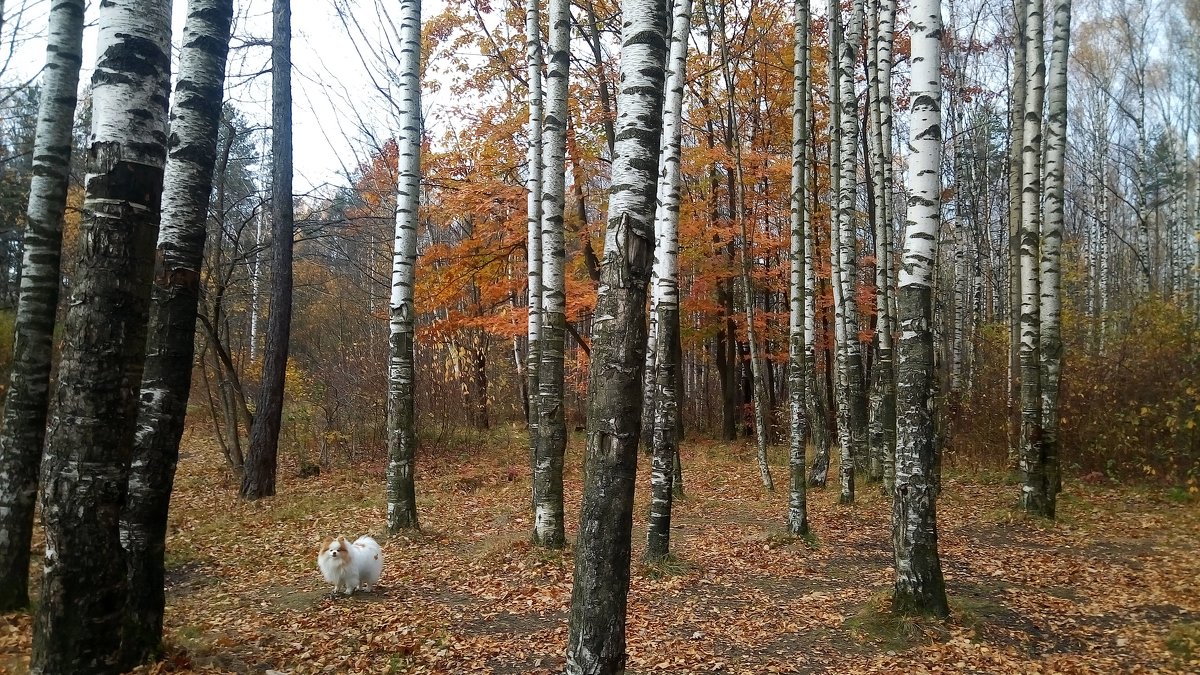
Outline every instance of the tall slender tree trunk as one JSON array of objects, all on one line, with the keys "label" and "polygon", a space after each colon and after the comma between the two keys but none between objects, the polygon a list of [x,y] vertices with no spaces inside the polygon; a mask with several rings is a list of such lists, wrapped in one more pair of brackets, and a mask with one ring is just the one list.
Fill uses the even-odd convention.
[{"label": "tall slender tree trunk", "polygon": [[665,92],[655,226],[656,234],[654,287],[654,310],[657,314],[658,344],[659,355],[655,361],[655,382],[652,472],[651,477],[652,491],[645,558],[649,561],[665,558],[669,554],[670,530],[675,473],[678,457],[679,376],[681,350],[677,350],[680,328],[678,284],[678,226],[681,182],[680,161],[682,130],[682,108],[686,75],[686,61],[692,14],[692,0],[676,0],[672,12],[673,17]]},{"label": "tall slender tree trunk", "polygon": [[1020,387],[1021,284],[1020,249],[1022,214],[1022,156],[1027,79],[1026,50],[1027,0],[1017,0],[1015,10],[1012,79],[1011,83],[1009,164],[1008,168],[1009,282],[1009,354],[1007,407],[1009,419],[1008,431],[1009,469],[1017,469],[1019,462],[1020,436],[1020,414],[1019,409]]},{"label": "tall slender tree trunk", "polygon": [[1053,515],[1051,496],[1048,491],[1042,421],[1040,358],[1040,256],[1042,177],[1042,125],[1046,67],[1044,61],[1043,32],[1043,0],[1029,0],[1026,18],[1028,82],[1023,134],[1023,150],[1021,254],[1021,342],[1020,359],[1021,391],[1021,443],[1019,457],[1022,485],[1020,503],[1024,511],[1049,517]]},{"label": "tall slender tree trunk", "polygon": [[542,333],[539,372],[539,434],[534,471],[534,542],[548,548],[562,548],[565,544],[564,514],[562,477],[566,442],[564,394],[564,352],[566,327],[565,272],[565,245],[563,225],[565,178],[565,155],[570,35],[570,0],[553,0],[549,6],[549,65],[543,151],[544,176],[541,231],[543,264]]},{"label": "tall slender tree trunk", "polygon": [[415,332],[416,314],[414,295],[418,217],[420,199],[422,130],[420,76],[421,36],[421,0],[401,0],[400,15],[399,111],[397,203],[389,327],[387,514],[387,528],[390,533],[419,529],[415,492],[415,458],[417,442],[415,412]]},{"label": "tall slender tree trunk", "polygon": [[726,112],[734,158],[734,182],[730,196],[733,203],[734,216],[740,232],[741,244],[738,250],[743,294],[746,316],[746,329],[749,351],[752,386],[751,398],[757,443],[757,458],[762,484],[769,491],[774,489],[767,456],[769,430],[767,426],[768,400],[765,369],[759,349],[755,319],[755,308],[751,264],[751,240],[746,222],[742,149],[733,97],[735,84],[732,71],[733,66],[726,33],[725,6],[722,1],[718,6],[720,44],[722,71],[727,91]]},{"label": "tall slender tree trunk", "polygon": [[180,76],[172,109],[163,194],[162,214],[151,299],[147,346],[127,500],[121,520],[121,540],[126,553],[129,590],[122,641],[122,665],[128,669],[159,655],[165,603],[164,562],[168,509],[190,391],[201,273],[222,103],[225,71],[233,12],[233,0],[190,0],[180,56]]},{"label": "tall slender tree trunk", "polygon": [[[830,437],[829,422],[830,412],[826,393],[825,378],[818,379],[816,343],[817,316],[815,303],[820,289],[816,273],[816,259],[818,247],[812,220],[812,208],[805,208],[802,214],[804,230],[804,326],[805,374],[808,416],[814,450],[814,456],[807,484],[813,487],[822,487],[826,485],[830,460]],[[817,194],[817,162],[814,144],[810,142],[806,151],[809,199],[815,199]],[[810,140],[815,137],[815,118],[811,83],[806,90],[806,126]]]},{"label": "tall slender tree trunk", "polygon": [[44,71],[32,160],[33,166],[23,246],[23,256],[11,369],[0,439],[0,613],[28,606],[28,577],[38,475],[45,436],[54,324],[59,293],[62,229],[68,188],[73,122],[77,99],[85,2],[81,0],[55,2],[50,11],[46,66]]},{"label": "tall slender tree trunk", "polygon": [[1065,158],[1067,123],[1067,77],[1071,16],[1071,0],[1056,0],[1050,63],[1048,76],[1047,135],[1045,146],[1045,215],[1041,236],[1041,299],[1040,308],[1041,350],[1042,444],[1045,461],[1046,489],[1046,515],[1054,516],[1057,494],[1061,487],[1059,464],[1059,387],[1063,349],[1060,318],[1061,312],[1060,292],[1061,288],[1060,253],[1064,227]]},{"label": "tall slender tree trunk", "polygon": [[109,0],[100,7],[96,71],[92,78],[93,112],[81,230],[86,245],[79,258],[65,318],[54,414],[50,418],[43,469],[42,514],[46,535],[43,585],[34,625],[31,673],[119,673],[119,652],[127,583],[118,525],[126,495],[136,420],[138,386],[142,376],[150,286],[166,156],[168,95],[170,80],[170,1]]},{"label": "tall slender tree trunk", "polygon": [[[859,338],[859,323],[857,293],[857,231],[854,220],[857,202],[857,145],[854,141],[858,133],[859,121],[854,73],[861,41],[864,12],[864,0],[853,0],[850,21],[839,44],[840,118],[842,141],[839,148],[841,177],[838,196],[839,271],[842,288],[845,368],[849,426],[846,436],[849,441],[848,453],[855,469],[864,470],[867,456],[868,411],[862,348]],[[851,487],[849,501],[853,501],[853,491]]]},{"label": "tall slender tree trunk", "polygon": [[903,260],[899,277],[899,308],[900,328],[897,399],[897,459],[892,524],[895,578],[893,605],[894,611],[948,617],[949,611],[937,544],[935,467],[939,450],[935,424],[933,324],[932,289],[936,262],[941,199],[941,84],[940,80],[941,26],[940,0],[913,0],[910,22],[912,75],[910,111],[911,147],[908,181],[909,195]]},{"label": "tall slender tree trunk", "polygon": [[259,395],[252,426],[249,433],[249,446],[242,478],[241,497],[255,499],[274,495],[276,491],[278,449],[289,346],[293,286],[292,273],[293,229],[292,176],[293,170],[291,64],[291,0],[273,0],[272,49],[272,199],[271,208],[273,251],[271,302],[264,345]]},{"label": "tall slender tree trunk", "polygon": [[877,359],[873,367],[870,419],[872,444],[871,457],[879,457],[883,493],[890,496],[894,480],[895,448],[895,377],[893,365],[891,294],[892,185],[891,180],[891,90],[892,54],[896,0],[873,0],[871,15],[872,36],[867,45],[874,55],[870,87],[872,104],[870,110],[874,161],[872,173],[875,187],[876,326]]},{"label": "tall slender tree trunk", "polygon": [[527,350],[526,356],[527,382],[525,406],[529,437],[531,471],[535,471],[539,432],[538,397],[539,390],[540,338],[542,293],[541,210],[543,174],[542,155],[543,96],[542,73],[544,60],[540,28],[539,0],[527,0],[526,7],[527,76],[529,89],[528,103],[527,194],[527,267],[528,291]]},{"label": "tall slender tree trunk", "polygon": [[653,254],[653,224],[660,143],[666,48],[666,3],[650,0],[622,0],[622,41],[615,150],[602,275],[598,293],[589,382],[589,407],[583,495],[572,592],[566,670],[571,675],[605,675],[625,672],[625,622],[629,581],[633,499],[642,402],[641,375],[646,341],[645,301]]},{"label": "tall slender tree trunk", "polygon": [[807,406],[806,375],[808,369],[805,339],[806,305],[805,292],[806,262],[805,249],[808,202],[807,185],[807,150],[809,146],[807,96],[810,84],[809,69],[809,48],[810,12],[809,0],[797,0],[794,4],[794,55],[793,78],[791,196],[790,203],[789,351],[788,372],[789,424],[789,494],[787,524],[790,534],[800,536],[808,533],[806,482],[806,455],[809,427]]}]

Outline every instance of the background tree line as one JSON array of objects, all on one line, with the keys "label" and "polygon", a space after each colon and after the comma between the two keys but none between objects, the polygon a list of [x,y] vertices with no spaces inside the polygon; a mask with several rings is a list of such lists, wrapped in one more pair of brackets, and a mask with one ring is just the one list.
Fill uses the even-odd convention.
[{"label": "background tree line", "polygon": [[[1153,8],[1117,3],[1019,2],[836,3],[706,2],[653,9],[646,3],[552,2],[542,18],[537,5],[452,2],[422,25],[418,2],[392,15],[376,3],[336,2],[346,32],[365,38],[359,56],[389,117],[351,121],[376,147],[339,185],[297,198],[291,184],[288,4],[274,2],[272,132],[268,135],[221,95],[232,3],[190,3],[193,65],[183,60],[169,134],[166,121],[170,3],[128,0],[105,7],[97,72],[78,109],[73,82],[18,83],[6,95],[0,206],[10,235],[0,247],[0,301],[7,297],[16,331],[4,450],[41,448],[48,389],[57,391],[42,470],[47,537],[93,536],[114,587],[87,599],[100,611],[162,570],[117,569],[117,524],[136,534],[139,502],[153,530],[164,515],[185,408],[208,422],[247,499],[273,495],[277,447],[303,470],[388,456],[389,530],[415,528],[414,443],[463,443],[499,424],[529,424],[537,541],[562,546],[562,461],[569,429],[587,431],[588,480],[631,491],[601,458],[610,447],[627,463],[629,442],[654,448],[658,488],[687,476],[674,451],[678,432],[757,440],[763,484],[772,489],[770,446],[791,437],[791,492],[824,485],[835,463],[842,502],[853,502],[856,478],[892,487],[945,462],[1018,471],[1022,507],[1051,518],[1062,475],[1142,475],[1194,485],[1200,452],[1197,355],[1190,345],[1200,316],[1200,197],[1195,100],[1200,83],[1200,4],[1192,1]],[[144,99],[121,100],[119,60],[128,25],[149,35]],[[577,544],[577,580],[593,573],[619,588],[621,571],[604,572],[628,531]],[[96,615],[48,603],[38,611],[45,640],[67,640]],[[57,53],[77,62],[82,3],[62,3],[51,16],[51,38],[74,39]],[[80,498],[115,527],[78,525],[55,494],[84,485]],[[139,648],[135,609],[117,663],[152,652],[162,601]],[[576,599],[573,625],[624,608],[620,596]],[[625,519],[630,503],[593,498],[589,482],[582,518]],[[21,215],[21,195],[60,193],[58,216]],[[68,446],[95,447],[96,487],[78,477]],[[421,95],[448,99],[435,132],[422,117]],[[936,475],[916,510],[931,535]],[[42,120],[57,123],[55,152],[38,152]],[[39,189],[37,162],[53,155],[55,186]],[[114,358],[120,378],[97,376],[92,359]],[[50,569],[43,588],[69,595],[69,583]],[[391,31],[383,43],[366,41],[366,20]],[[583,659],[594,651],[574,629],[570,651]],[[137,207],[111,214],[109,189]],[[33,409],[19,408],[17,383],[36,395]],[[42,668],[53,670],[53,643],[41,642]],[[30,302],[42,309],[27,332],[21,319]],[[649,79],[637,88],[621,79],[627,68]],[[912,426],[918,409],[936,410],[925,427]],[[647,45],[627,33],[635,24],[654,37]],[[158,232],[157,270],[145,252]],[[99,234],[115,251],[96,257]],[[107,660],[102,631],[90,643]],[[146,536],[151,559],[162,535]]]}]

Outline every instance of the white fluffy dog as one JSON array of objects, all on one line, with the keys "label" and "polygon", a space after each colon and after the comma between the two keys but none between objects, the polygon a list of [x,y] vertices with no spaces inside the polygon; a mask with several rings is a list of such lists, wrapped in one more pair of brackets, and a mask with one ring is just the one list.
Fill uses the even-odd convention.
[{"label": "white fluffy dog", "polygon": [[348,596],[361,587],[370,592],[382,575],[383,557],[379,544],[370,536],[363,536],[349,544],[343,536],[328,540],[323,544],[317,558],[317,564],[325,580],[333,585],[333,594],[341,592]]}]

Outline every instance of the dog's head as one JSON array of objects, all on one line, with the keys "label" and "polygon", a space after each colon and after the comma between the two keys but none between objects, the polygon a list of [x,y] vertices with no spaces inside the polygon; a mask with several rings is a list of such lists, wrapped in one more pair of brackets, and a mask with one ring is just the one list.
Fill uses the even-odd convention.
[{"label": "dog's head", "polygon": [[349,561],[350,555],[350,546],[344,537],[337,537],[326,541],[323,545],[319,555],[322,558],[344,565]]}]

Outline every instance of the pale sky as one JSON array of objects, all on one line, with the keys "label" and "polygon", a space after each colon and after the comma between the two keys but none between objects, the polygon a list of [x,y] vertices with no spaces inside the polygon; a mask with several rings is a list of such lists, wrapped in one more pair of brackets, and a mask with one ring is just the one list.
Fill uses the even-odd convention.
[{"label": "pale sky", "polygon": [[[353,170],[369,149],[358,127],[361,122],[383,135],[391,128],[389,111],[374,91],[360,59],[335,10],[333,0],[293,0],[293,66],[295,191],[300,194],[326,183],[343,184],[342,170]],[[269,124],[269,74],[249,77],[271,66],[268,46],[246,46],[247,41],[270,41],[271,0],[235,0],[235,34],[229,59],[226,98],[256,123]],[[20,28],[19,43],[5,74],[6,84],[27,80],[42,67],[45,57],[45,37],[49,0],[10,0],[6,5],[6,22],[1,40],[7,44],[13,30]],[[86,17],[88,25],[84,35],[81,87],[89,81],[95,60],[97,0],[89,0]],[[186,0],[174,0],[173,42],[178,49],[187,5]],[[377,29],[371,0],[355,0],[370,11],[366,20],[367,30]],[[12,19],[24,4],[23,25],[19,26]],[[424,18],[430,17],[435,3],[425,3]]]}]

